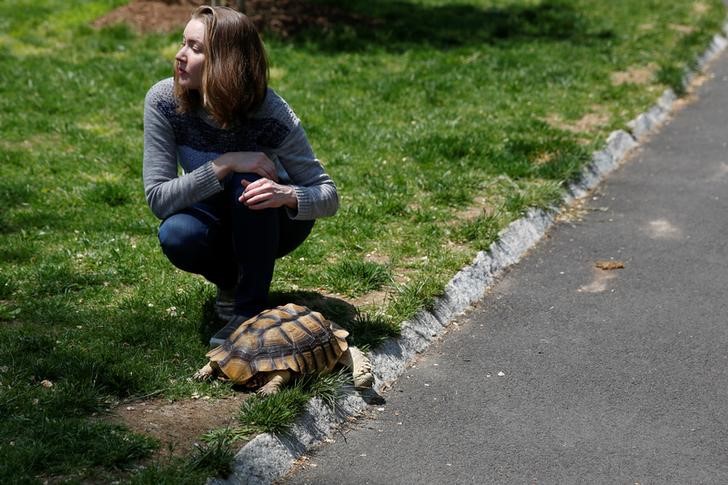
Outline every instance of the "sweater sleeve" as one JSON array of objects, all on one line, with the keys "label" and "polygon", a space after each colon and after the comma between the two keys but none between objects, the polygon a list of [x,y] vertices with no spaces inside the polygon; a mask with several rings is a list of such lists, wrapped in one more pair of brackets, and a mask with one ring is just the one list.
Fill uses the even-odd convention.
[{"label": "sweater sleeve", "polygon": [[144,133],[143,178],[145,194],[149,207],[158,218],[163,219],[174,213],[223,190],[212,168],[211,160],[189,173],[178,175],[177,151],[173,129],[169,121],[160,110],[160,88],[164,87],[160,81],[146,94],[144,110]]},{"label": "sweater sleeve", "polygon": [[291,180],[291,184],[295,191],[298,202],[298,210],[288,210],[289,217],[298,220],[308,220],[331,216],[337,212],[339,205],[339,200],[336,186],[332,179],[325,171],[320,161],[316,158],[303,128],[297,118],[290,112],[294,122],[292,129],[276,152],[279,160]]},{"label": "sweater sleeve", "polygon": [[325,171],[319,160],[315,157],[303,130],[299,125],[289,134],[281,148],[279,158],[290,177],[298,200],[298,210],[289,210],[289,217],[301,220],[307,220],[331,216],[337,212],[339,204],[337,189],[333,181]]}]

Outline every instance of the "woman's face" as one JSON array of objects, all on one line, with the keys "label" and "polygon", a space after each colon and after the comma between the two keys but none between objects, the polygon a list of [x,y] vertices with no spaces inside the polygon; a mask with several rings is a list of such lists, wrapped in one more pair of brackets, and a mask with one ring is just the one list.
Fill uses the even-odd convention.
[{"label": "woman's face", "polygon": [[202,82],[202,75],[205,58],[204,52],[205,32],[205,26],[200,20],[192,19],[188,23],[184,31],[182,44],[180,49],[176,55],[176,69],[177,81],[179,85],[189,90],[199,90]]}]

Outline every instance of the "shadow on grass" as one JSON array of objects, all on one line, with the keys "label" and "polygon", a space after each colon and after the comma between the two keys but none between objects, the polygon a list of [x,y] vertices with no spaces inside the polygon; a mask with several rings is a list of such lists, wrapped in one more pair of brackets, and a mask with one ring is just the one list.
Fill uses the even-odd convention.
[{"label": "shadow on grass", "polygon": [[324,28],[313,26],[301,30],[289,36],[291,41],[324,51],[356,51],[374,47],[390,50],[402,50],[415,45],[423,45],[443,49],[472,45],[537,40],[559,42],[584,43],[612,38],[614,34],[607,30],[590,30],[585,18],[570,5],[559,0],[547,0],[535,5],[513,5],[501,7],[483,8],[462,4],[428,6],[402,1],[374,0],[354,0],[346,3],[321,0],[300,3],[309,3],[313,7],[329,6],[332,20]]}]

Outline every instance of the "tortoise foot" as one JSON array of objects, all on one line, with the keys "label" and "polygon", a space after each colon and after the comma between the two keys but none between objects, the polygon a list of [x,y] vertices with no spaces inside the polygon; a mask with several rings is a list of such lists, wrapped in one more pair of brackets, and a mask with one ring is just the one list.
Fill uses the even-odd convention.
[{"label": "tortoise foot", "polygon": [[355,389],[364,389],[371,388],[374,382],[374,377],[372,373],[372,368],[371,363],[367,356],[356,347],[350,347],[349,350],[351,357],[351,364],[353,381]]},{"label": "tortoise foot", "polygon": [[257,394],[264,396],[272,395],[277,393],[283,385],[289,381],[291,376],[290,372],[284,371],[279,371],[275,372],[270,372],[271,377],[257,392]]},{"label": "tortoise foot", "polygon": [[193,375],[193,379],[201,381],[208,380],[213,377],[214,372],[212,368],[209,363],[200,369]]}]

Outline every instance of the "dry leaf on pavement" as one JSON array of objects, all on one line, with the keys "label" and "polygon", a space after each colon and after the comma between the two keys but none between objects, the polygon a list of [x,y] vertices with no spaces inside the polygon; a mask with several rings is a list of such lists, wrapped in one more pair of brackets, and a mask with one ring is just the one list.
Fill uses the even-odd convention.
[{"label": "dry leaf on pavement", "polygon": [[625,267],[624,262],[620,261],[608,260],[610,261],[597,261],[595,264],[596,267],[603,270],[610,270],[621,269]]}]

